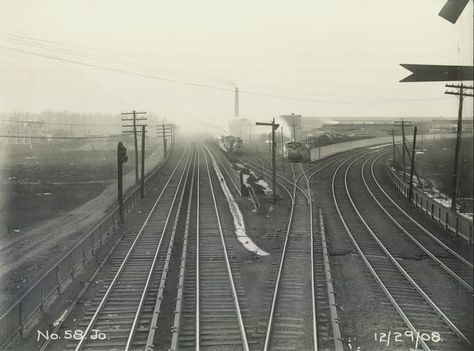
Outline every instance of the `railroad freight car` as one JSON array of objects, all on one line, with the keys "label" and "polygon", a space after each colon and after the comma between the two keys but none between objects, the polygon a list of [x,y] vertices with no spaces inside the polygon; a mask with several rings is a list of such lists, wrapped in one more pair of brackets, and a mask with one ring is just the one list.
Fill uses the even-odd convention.
[{"label": "railroad freight car", "polygon": [[289,161],[297,163],[304,162],[308,160],[309,160],[309,151],[307,147],[302,143],[294,141],[293,141],[286,143],[287,156]]}]

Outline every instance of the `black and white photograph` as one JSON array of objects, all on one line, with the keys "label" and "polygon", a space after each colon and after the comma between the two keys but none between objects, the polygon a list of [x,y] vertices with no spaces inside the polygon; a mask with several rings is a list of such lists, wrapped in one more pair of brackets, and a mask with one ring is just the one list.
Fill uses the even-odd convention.
[{"label": "black and white photograph", "polygon": [[209,0],[0,0],[0,351],[474,351],[473,261],[474,87],[474,2],[470,0],[279,0],[243,1]]}]

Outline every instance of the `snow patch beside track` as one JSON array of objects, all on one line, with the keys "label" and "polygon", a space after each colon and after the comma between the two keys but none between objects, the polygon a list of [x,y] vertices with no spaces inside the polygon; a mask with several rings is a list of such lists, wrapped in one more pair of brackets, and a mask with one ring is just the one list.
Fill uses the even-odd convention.
[{"label": "snow patch beside track", "polygon": [[270,254],[260,248],[247,236],[245,226],[244,219],[242,214],[225,180],[223,175],[220,170],[214,157],[212,154],[210,154],[214,170],[219,180],[220,185],[223,192],[225,196],[231,213],[233,217],[234,225],[235,229],[235,233],[239,241],[247,250],[256,254],[260,256],[266,256]]}]

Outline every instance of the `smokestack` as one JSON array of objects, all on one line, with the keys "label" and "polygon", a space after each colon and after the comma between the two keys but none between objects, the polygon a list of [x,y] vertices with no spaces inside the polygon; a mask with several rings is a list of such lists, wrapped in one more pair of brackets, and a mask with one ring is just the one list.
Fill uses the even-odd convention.
[{"label": "smokestack", "polygon": [[235,117],[239,117],[239,91],[238,87],[235,87],[235,108],[234,115]]}]

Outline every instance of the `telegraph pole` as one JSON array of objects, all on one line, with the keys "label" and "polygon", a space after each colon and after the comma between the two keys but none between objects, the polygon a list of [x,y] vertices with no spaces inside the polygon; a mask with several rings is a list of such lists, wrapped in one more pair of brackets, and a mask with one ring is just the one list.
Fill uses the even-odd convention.
[{"label": "telegraph pole", "polygon": [[474,94],[465,92],[468,90],[473,90],[473,86],[465,86],[461,83],[460,85],[446,84],[446,87],[453,88],[457,89],[457,91],[446,91],[445,94],[454,95],[459,96],[458,120],[457,123],[457,134],[455,148],[454,163],[453,172],[452,195],[451,210],[456,211],[457,193],[458,180],[459,160],[459,155],[461,142],[462,132],[462,121],[463,101],[465,96],[473,97]]},{"label": "telegraph pole", "polygon": [[275,136],[275,132],[278,128],[279,126],[280,125],[275,123],[274,117],[271,123],[257,122],[256,121],[256,125],[267,126],[271,126],[272,128],[272,160],[272,185],[273,199],[273,203],[275,204],[277,200],[276,187],[276,160],[275,153],[276,145]]},{"label": "telegraph pole", "polygon": [[158,127],[158,131],[159,137],[161,136],[163,140],[163,146],[164,158],[166,159],[167,155],[168,143],[167,145],[168,137],[169,137],[171,141],[172,145],[174,142],[173,138],[174,140],[173,132],[174,124],[169,124],[161,123],[163,124],[156,126]]},{"label": "telegraph pole", "polygon": [[395,147],[396,147],[395,144],[394,132],[394,128],[392,128],[392,137],[393,153],[393,164],[395,168],[396,159],[395,156],[396,158]]},{"label": "telegraph pole", "polygon": [[145,133],[146,133],[145,129],[145,125],[142,125],[142,140],[141,159],[141,197],[144,198],[144,190],[145,172]]},{"label": "telegraph pole", "polygon": [[415,125],[414,130],[413,140],[412,149],[411,166],[410,173],[409,192],[408,197],[410,202],[412,201],[413,193],[413,178],[415,166],[415,156],[416,140],[417,132],[417,128]]},{"label": "telegraph pole", "polygon": [[127,128],[132,128],[132,130],[125,130],[126,134],[132,132],[134,136],[135,158],[135,169],[136,183],[138,183],[139,177],[139,173],[138,166],[139,162],[138,151],[137,128],[144,125],[136,122],[146,121],[146,117],[141,118],[136,115],[142,115],[148,112],[138,112],[132,109],[132,112],[126,112],[122,113],[122,116],[133,116],[130,118],[122,117],[122,122],[132,122],[131,126],[130,124],[122,125],[122,127]]},{"label": "telegraph pole", "polygon": [[167,156],[167,139],[165,134],[166,134],[165,124],[163,122],[162,129],[163,142],[164,158],[168,157]]}]

